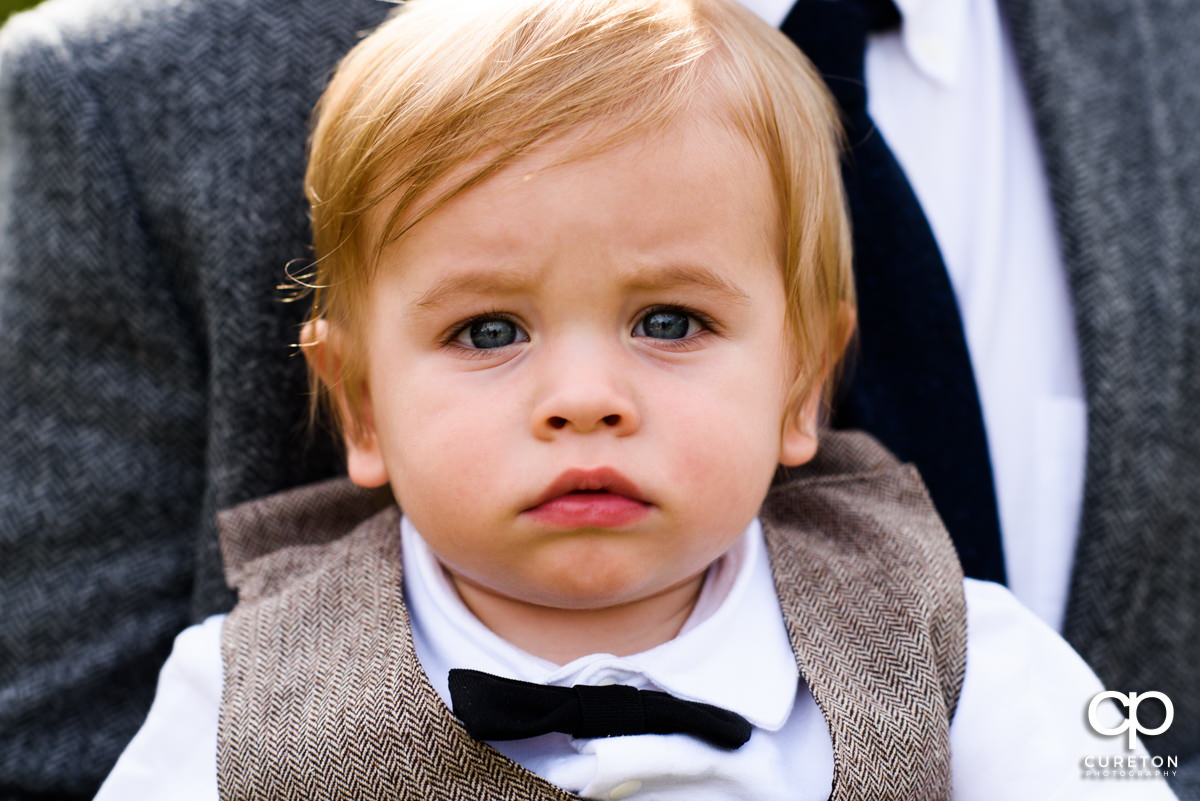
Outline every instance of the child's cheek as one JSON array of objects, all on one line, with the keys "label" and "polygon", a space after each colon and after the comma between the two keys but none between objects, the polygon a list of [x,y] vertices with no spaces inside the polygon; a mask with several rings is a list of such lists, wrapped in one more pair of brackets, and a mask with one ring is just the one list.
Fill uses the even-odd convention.
[{"label": "child's cheek", "polygon": [[[775,469],[778,456],[778,436],[775,426],[762,419],[769,414],[763,403],[753,404],[750,409],[738,404],[696,404],[675,411],[672,442],[663,445],[664,454],[673,453],[669,469],[676,485],[690,487],[698,499],[702,497],[720,498],[736,504],[751,502],[756,508],[762,497],[749,497],[764,491]],[[738,390],[729,386],[725,399],[737,396]],[[714,391],[709,397],[721,397],[721,391]]]}]

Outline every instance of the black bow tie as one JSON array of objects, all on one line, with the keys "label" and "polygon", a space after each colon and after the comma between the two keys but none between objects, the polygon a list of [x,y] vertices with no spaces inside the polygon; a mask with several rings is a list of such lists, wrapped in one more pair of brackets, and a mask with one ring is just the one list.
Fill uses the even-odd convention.
[{"label": "black bow tie", "polygon": [[679,699],[662,692],[640,690],[626,685],[560,687],[536,684],[500,677],[474,670],[452,669],[449,673],[449,687],[454,713],[473,737],[480,740],[513,740],[559,731],[581,739],[625,735],[685,733],[723,749],[737,749],[749,739],[752,725],[738,714],[711,705]]}]

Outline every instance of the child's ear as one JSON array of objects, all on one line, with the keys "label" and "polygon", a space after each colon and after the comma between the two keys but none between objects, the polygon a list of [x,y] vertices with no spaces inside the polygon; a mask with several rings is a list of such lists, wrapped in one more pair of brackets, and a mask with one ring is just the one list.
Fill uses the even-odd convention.
[{"label": "child's ear", "polygon": [[786,410],[782,429],[779,461],[783,466],[795,467],[805,464],[815,456],[818,444],[818,421],[822,392],[820,383],[809,392],[807,397],[798,399]]},{"label": "child's ear", "polygon": [[301,335],[301,347],[310,368],[318,377],[338,406],[347,458],[347,469],[350,479],[359,486],[370,488],[379,487],[388,483],[388,476],[373,424],[369,386],[364,380],[360,393],[360,407],[356,415],[346,396],[342,373],[343,353],[346,346],[343,332],[325,320],[316,320],[305,323]]},{"label": "child's ear", "polygon": [[[830,369],[828,365],[822,368],[808,396],[794,401],[785,412],[781,440],[780,463],[786,466],[799,466],[808,462],[815,456],[818,445],[818,431],[823,390],[826,381],[830,379]],[[857,313],[853,306],[844,301],[839,304],[837,315],[837,330],[840,337],[840,346],[830,358],[831,362],[837,362],[850,344],[856,329]]]}]

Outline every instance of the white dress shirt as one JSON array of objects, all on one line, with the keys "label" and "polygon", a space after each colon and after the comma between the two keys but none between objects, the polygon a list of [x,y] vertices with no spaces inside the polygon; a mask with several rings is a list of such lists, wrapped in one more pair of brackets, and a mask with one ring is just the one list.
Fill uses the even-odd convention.
[{"label": "white dress shirt", "polygon": [[[469,667],[517,679],[561,685],[614,682],[655,689],[734,710],[755,724],[751,739],[735,752],[718,749],[685,735],[648,735],[579,740],[560,734],[492,744],[526,768],[573,792],[597,799],[795,799],[817,801],[828,798],[833,774],[832,744],[822,715],[798,674],[775,592],[760,526],[755,520],[732,550],[710,569],[695,610],[679,634],[663,645],[629,657],[592,653],[560,667],[524,652],[489,631],[462,603],[417,532],[402,523],[405,588],[418,656],[439,696],[449,705],[446,676],[450,667]],[[1081,777],[1080,760],[1089,755],[1126,756],[1124,737],[1099,737],[1084,722],[1089,699],[1101,689],[1098,680],[1069,646],[997,584],[966,581],[968,641],[966,676],[950,735],[955,801],[1007,799],[1172,799],[1162,780],[1088,780]],[[217,724],[222,680],[220,641],[223,617],[217,616],[181,634],[161,676],[154,704],[144,725],[102,787],[97,801],[153,801],[158,798],[216,801]],[[1105,726],[1121,720],[1115,707],[1104,707]]]},{"label": "white dress shirt", "polygon": [[[869,38],[865,67],[869,112],[906,173],[938,242],[959,305],[981,402],[995,482],[1008,584],[1017,597],[1053,628],[1061,629],[1074,553],[1082,498],[1086,439],[1086,418],[1072,308],[1045,177],[1028,105],[995,0],[894,0],[902,15],[902,30]],[[792,0],[741,0],[764,20],[779,26],[791,8]]]}]

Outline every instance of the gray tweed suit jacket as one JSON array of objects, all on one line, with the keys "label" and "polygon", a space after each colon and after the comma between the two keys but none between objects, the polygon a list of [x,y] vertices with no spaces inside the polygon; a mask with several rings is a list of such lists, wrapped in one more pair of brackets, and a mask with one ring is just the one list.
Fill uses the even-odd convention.
[{"label": "gray tweed suit jacket", "polygon": [[[215,510],[338,472],[337,454],[306,436],[303,364],[289,350],[302,309],[280,304],[276,290],[286,260],[305,256],[308,229],[300,190],[308,113],[336,59],[390,9],[373,0],[52,0],[12,20],[0,36],[0,557],[0,798],[88,797],[141,721],[173,634],[191,621],[230,606],[217,551]],[[1114,690],[1165,690],[1176,702],[1175,724],[1149,747],[1194,760],[1200,748],[1200,244],[1200,7],[1191,0],[1002,0],[1034,109],[1075,299],[1089,412],[1088,462],[1082,531],[1065,633]]]}]

